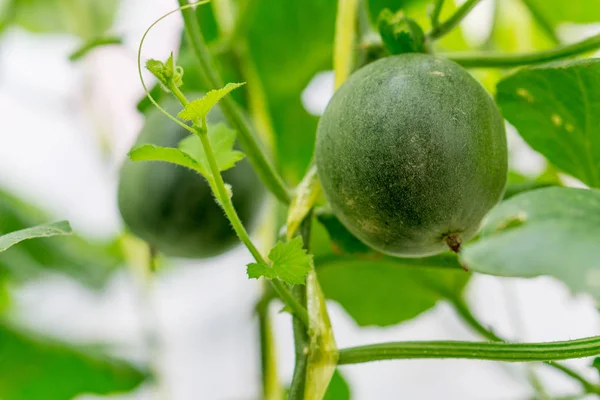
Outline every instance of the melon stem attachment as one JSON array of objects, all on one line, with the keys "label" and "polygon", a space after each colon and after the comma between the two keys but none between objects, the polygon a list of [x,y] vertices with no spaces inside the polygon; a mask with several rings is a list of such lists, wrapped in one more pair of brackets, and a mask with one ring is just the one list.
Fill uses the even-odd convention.
[{"label": "melon stem attachment", "polygon": [[449,234],[444,237],[444,241],[451,250],[456,253],[459,253],[461,249],[462,239],[459,233],[453,233]]}]

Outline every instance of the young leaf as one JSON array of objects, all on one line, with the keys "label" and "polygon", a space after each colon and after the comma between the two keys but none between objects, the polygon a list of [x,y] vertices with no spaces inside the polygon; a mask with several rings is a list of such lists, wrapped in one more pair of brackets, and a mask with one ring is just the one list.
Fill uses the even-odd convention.
[{"label": "young leaf", "polygon": [[60,235],[70,235],[72,232],[70,225],[67,221],[61,221],[55,223],[36,226],[13,232],[0,236],[0,253],[6,250],[12,246],[22,241],[30,239],[55,236]]},{"label": "young leaf", "polygon": [[165,64],[158,60],[152,59],[147,60],[145,65],[146,69],[150,72],[156,77],[159,82],[164,91],[169,91],[168,86],[168,77],[165,71]]},{"label": "young leaf", "polygon": [[209,112],[219,101],[223,97],[233,90],[245,84],[246,83],[228,83],[223,88],[209,91],[204,97],[195,100],[189,103],[178,115],[181,119],[188,121],[200,120],[205,119]]},{"label": "young leaf", "polygon": [[402,10],[394,14],[388,9],[384,9],[380,14],[378,20],[378,28],[384,44],[391,54],[398,54],[416,52],[424,52],[424,48],[425,36],[421,28],[415,20],[405,17]]},{"label": "young leaf", "polygon": [[497,100],[504,116],[517,129],[519,133],[532,148],[547,157],[549,161],[559,168],[591,186],[600,187],[600,102],[600,61],[596,59],[552,63],[539,67],[522,69],[501,81],[497,86]]},{"label": "young leaf", "polygon": [[195,171],[206,177],[210,176],[209,172],[204,166],[199,163],[190,155],[178,149],[166,147],[156,146],[150,144],[146,144],[134,148],[129,152],[129,156],[132,161],[159,161],[171,163],[185,167]]},{"label": "young leaf", "polygon": [[553,187],[535,190],[518,195],[502,203],[488,215],[484,221],[481,239],[465,246],[461,253],[462,262],[473,271],[497,276],[520,277],[533,277],[543,275],[549,275],[561,280],[575,292],[586,292],[600,300],[600,247],[597,242],[600,235],[600,190],[589,190]]},{"label": "young leaf", "polygon": [[[208,137],[220,171],[224,171],[234,167],[235,163],[244,158],[244,154],[239,151],[233,150],[236,135],[236,131],[227,127],[223,122],[218,124],[208,126]],[[210,172],[210,167],[200,139],[195,135],[191,135],[183,139],[179,144],[179,149],[193,158],[201,165],[204,170]]]},{"label": "young leaf", "polygon": [[303,284],[312,264],[312,256],[307,254],[306,250],[303,247],[302,237],[297,237],[285,243],[279,241],[269,253],[269,258],[271,261],[271,266],[260,263],[254,263],[248,264],[247,273],[250,278],[255,278],[264,277],[270,279],[278,278],[292,285],[297,284]]}]

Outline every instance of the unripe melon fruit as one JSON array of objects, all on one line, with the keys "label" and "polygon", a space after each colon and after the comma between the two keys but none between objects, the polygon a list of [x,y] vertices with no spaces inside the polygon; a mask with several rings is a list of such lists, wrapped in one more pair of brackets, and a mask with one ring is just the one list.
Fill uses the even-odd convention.
[{"label": "unripe melon fruit", "polygon": [[[125,223],[134,234],[155,247],[163,254],[176,257],[201,258],[219,255],[227,250],[239,241],[223,211],[217,204],[209,186],[205,179],[197,173],[182,167],[162,162],[146,161],[133,162],[127,158],[121,169],[119,182],[118,203],[120,212]],[[233,194],[232,201],[244,225],[248,227],[259,213],[264,191],[248,160],[242,160],[233,168],[222,173],[225,182],[232,186]],[[148,113],[144,126],[137,139],[136,145],[149,144],[167,147],[177,147],[179,142],[190,133],[163,115],[157,108]],[[219,109],[215,107],[208,116],[209,125],[225,121]],[[163,106],[172,114],[176,114],[181,108],[176,100],[169,99]]]},{"label": "unripe melon fruit", "polygon": [[474,236],[484,215],[500,200],[505,187],[507,174],[507,150],[504,122],[492,98],[468,72],[454,62],[429,55],[412,53],[384,58],[368,65],[351,75],[333,96],[318,125],[316,148],[316,162],[324,193],[334,213],[355,236],[374,249],[387,254],[403,257],[420,257],[439,253],[450,248],[458,252],[461,243]]}]

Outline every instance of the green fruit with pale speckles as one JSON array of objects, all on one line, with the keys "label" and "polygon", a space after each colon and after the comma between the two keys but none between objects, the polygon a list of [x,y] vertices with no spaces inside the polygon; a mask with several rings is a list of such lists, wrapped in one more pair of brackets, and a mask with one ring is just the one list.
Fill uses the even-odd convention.
[{"label": "green fruit with pale speckles", "polygon": [[[203,258],[221,254],[230,248],[239,241],[223,211],[217,204],[206,180],[198,174],[185,168],[171,164],[153,161],[133,162],[127,159],[120,170],[118,201],[119,209],[125,223],[134,234],[154,246],[163,253],[170,256],[194,258]],[[222,173],[225,182],[232,185],[233,194],[232,201],[244,225],[248,227],[259,213],[264,191],[248,160],[242,160],[233,168]],[[190,133],[166,117],[159,110],[155,109],[148,113],[145,124],[136,141],[136,145],[151,144],[167,147],[177,147],[178,143]],[[208,116],[209,125],[225,121],[218,107],[215,107]],[[163,106],[172,114],[176,114],[181,108],[176,100],[170,98]]]},{"label": "green fruit with pale speckles", "polygon": [[507,176],[507,151],[504,122],[493,100],[480,84],[455,62],[433,56],[413,53],[384,58],[357,71],[340,87],[328,105],[319,123],[316,146],[316,162],[324,193],[335,214],[348,229],[364,243],[381,252],[402,257],[420,257],[435,254],[451,248],[458,251],[461,242],[468,240],[476,233],[483,216],[502,198]]}]

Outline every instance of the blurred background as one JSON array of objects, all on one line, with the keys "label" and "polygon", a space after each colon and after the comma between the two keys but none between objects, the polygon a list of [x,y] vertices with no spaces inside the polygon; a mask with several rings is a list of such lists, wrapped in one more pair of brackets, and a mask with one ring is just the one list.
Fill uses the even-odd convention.
[{"label": "blurred background", "polygon": [[[105,12],[85,13],[85,7],[94,0],[71,2],[84,8],[57,17],[66,1],[17,0],[18,18],[11,20],[5,13],[11,0],[0,0],[0,90],[0,233],[39,223],[63,219],[70,220],[77,237],[47,239],[16,247],[0,256],[1,307],[3,318],[29,335],[21,337],[24,346],[3,353],[3,340],[11,335],[0,332],[0,392],[4,399],[83,399],[102,398],[85,392],[91,386],[92,391],[120,399],[229,400],[259,399],[261,390],[258,326],[254,308],[260,295],[260,283],[246,278],[245,265],[251,260],[248,252],[239,246],[222,256],[199,261],[165,259],[153,285],[148,288],[143,274],[127,263],[120,244],[124,228],[117,207],[118,170],[143,123],[143,116],[135,107],[144,94],[137,74],[136,51],[143,32],[156,18],[177,7],[175,0],[96,0]],[[534,368],[548,391],[559,396],[578,392],[576,383],[545,367],[475,361],[420,360],[373,363],[340,368],[354,400],[384,399],[507,400],[534,398],[527,374]],[[550,278],[518,280],[476,276],[468,284],[467,297],[478,315],[496,331],[515,341],[563,340],[600,334],[600,324],[593,300],[584,296],[573,296],[563,284]],[[330,314],[339,347],[386,341],[425,339],[479,340],[444,302],[404,324],[383,328],[358,326],[336,302],[330,302]],[[544,46],[526,14],[513,0],[505,0],[504,29],[513,33],[495,47],[517,52]],[[177,13],[156,26],[146,41],[142,58],[163,58],[179,46],[183,21]],[[291,320],[277,301],[271,305],[281,380],[290,382],[293,365]],[[489,38],[495,2],[484,0],[462,25],[466,48],[479,46]],[[333,91],[333,73],[325,68],[307,82],[300,101],[311,115],[320,115]],[[546,171],[545,161],[509,131],[512,169],[531,178]],[[96,48],[75,62],[68,57],[83,44],[91,27],[122,38],[123,44]],[[137,384],[136,374],[108,361],[89,361],[82,352],[121,358],[143,370],[151,363],[159,373],[158,382]],[[600,30],[600,26],[560,25],[559,35],[568,42]],[[596,377],[589,358],[566,362],[588,377]],[[32,368],[37,370],[33,382],[19,378]],[[482,72],[478,77],[485,83],[494,74]],[[49,345],[41,336],[64,343]],[[87,379],[94,384],[72,385]]]}]

